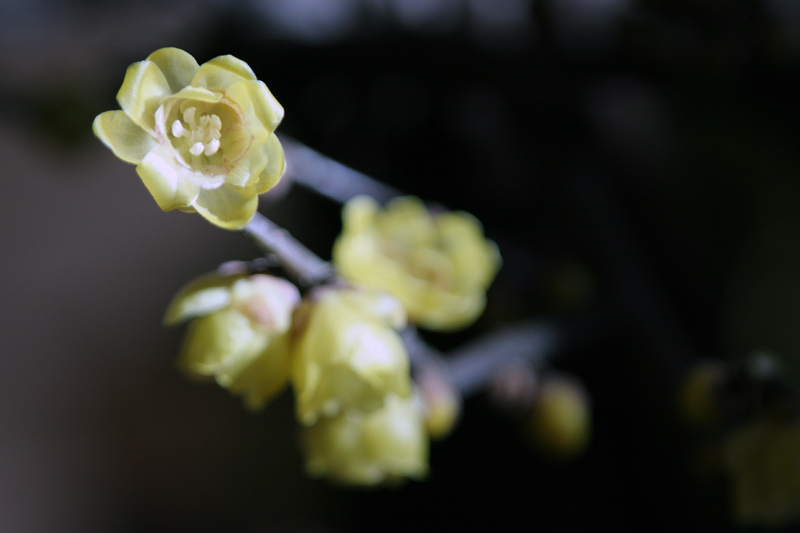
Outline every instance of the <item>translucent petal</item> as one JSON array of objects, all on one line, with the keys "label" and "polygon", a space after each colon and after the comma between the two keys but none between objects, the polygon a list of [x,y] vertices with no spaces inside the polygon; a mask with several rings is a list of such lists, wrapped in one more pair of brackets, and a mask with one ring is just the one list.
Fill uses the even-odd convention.
[{"label": "translucent petal", "polygon": [[142,61],[133,64],[128,67],[122,86],[117,95],[117,99],[122,109],[139,125],[149,131],[154,131],[154,113],[164,99],[172,94],[169,84],[164,75],[156,64],[150,61]]},{"label": "translucent petal", "polygon": [[272,133],[262,147],[267,155],[267,164],[261,173],[257,185],[257,190],[258,194],[263,194],[277,184],[283,174],[285,167],[285,159],[283,149],[276,135]]},{"label": "translucent petal", "polygon": [[284,114],[284,109],[271,93],[263,82],[254,80],[247,80],[233,84],[226,91],[226,96],[240,106],[248,118],[248,124],[255,118],[268,132],[273,132],[281,121]]},{"label": "translucent petal", "polygon": [[290,355],[288,344],[288,335],[284,335],[272,340],[265,350],[246,365],[237,365],[219,376],[229,381],[228,389],[233,393],[242,396],[246,406],[252,410],[260,410],[288,384]]},{"label": "translucent petal", "polygon": [[238,230],[244,228],[252,218],[256,210],[258,202],[258,198],[254,186],[242,187],[231,186],[226,183],[217,189],[200,191],[196,199],[192,204],[201,215],[212,223],[225,229]]},{"label": "translucent petal", "polygon": [[229,55],[216,57],[200,66],[192,80],[191,85],[204,88],[224,90],[234,84],[243,80],[256,80],[256,76],[247,64],[239,59]]},{"label": "translucent petal", "polygon": [[175,93],[190,84],[199,67],[198,63],[191,55],[184,51],[176,48],[162,48],[152,53],[147,59],[157,65],[166,78],[172,92]]},{"label": "translucent petal", "polygon": [[148,152],[157,144],[155,138],[138,125],[123,111],[108,111],[97,116],[93,124],[93,130],[95,134],[104,144],[110,148],[117,157],[129,163],[139,164]]},{"label": "translucent petal", "polygon": [[190,86],[182,89],[176,93],[175,92],[174,98],[187,99],[201,101],[203,102],[216,103],[220,101],[222,97],[221,93],[212,91],[204,88]]},{"label": "translucent petal", "polygon": [[168,326],[174,325],[192,318],[209,314],[230,305],[232,297],[230,289],[231,284],[244,276],[226,276],[216,273],[212,273],[194,280],[180,289],[171,302],[165,314],[163,322]]},{"label": "translucent petal", "polygon": [[178,361],[179,368],[188,373],[206,376],[221,373],[232,366],[252,360],[267,346],[268,338],[253,329],[250,320],[237,310],[229,308],[193,320],[189,325]]},{"label": "translucent petal", "polygon": [[227,183],[240,187],[254,185],[262,172],[268,164],[268,153],[264,145],[252,147],[237,163],[235,167],[228,172]]},{"label": "translucent petal", "polygon": [[137,172],[161,209],[165,211],[178,208],[185,208],[192,204],[199,192],[199,187],[187,175],[190,171],[181,166],[175,159],[173,154],[162,146],[158,145],[145,156],[141,163],[137,168]]}]

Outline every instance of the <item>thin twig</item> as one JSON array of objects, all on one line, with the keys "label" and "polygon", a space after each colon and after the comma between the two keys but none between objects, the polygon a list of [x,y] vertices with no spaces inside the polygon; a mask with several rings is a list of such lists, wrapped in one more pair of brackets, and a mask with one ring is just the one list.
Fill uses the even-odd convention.
[{"label": "thin twig", "polygon": [[286,271],[301,285],[307,288],[320,284],[334,277],[335,272],[331,264],[320,258],[282,228],[258,212],[243,231],[255,241],[265,251],[276,256]]},{"label": "thin twig", "polygon": [[280,139],[285,152],[287,164],[286,178],[290,179],[320,194],[340,203],[344,203],[358,195],[366,195],[371,197],[382,204],[395,197],[403,194],[399,191],[319,153],[292,138],[282,135]]}]

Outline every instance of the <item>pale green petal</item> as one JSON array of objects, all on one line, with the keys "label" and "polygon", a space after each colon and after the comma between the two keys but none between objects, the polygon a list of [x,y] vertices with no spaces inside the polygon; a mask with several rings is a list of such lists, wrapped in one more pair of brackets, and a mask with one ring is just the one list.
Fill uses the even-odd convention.
[{"label": "pale green petal", "polygon": [[284,109],[262,81],[248,80],[233,84],[226,91],[226,96],[233,101],[240,105],[250,121],[251,116],[258,120],[268,132],[273,132],[281,121],[284,114]]},{"label": "pale green petal", "polygon": [[257,190],[258,194],[263,194],[277,184],[283,174],[285,167],[285,159],[283,149],[276,135],[272,134],[270,136],[261,148],[265,150],[267,154],[267,165],[261,173],[257,186]]},{"label": "pale green petal", "polygon": [[206,315],[221,309],[229,305],[232,297],[230,288],[232,284],[245,276],[228,276],[213,272],[196,279],[181,288],[169,305],[163,321],[165,325],[170,326],[198,316]]},{"label": "pale green petal", "polygon": [[122,110],[105,112],[97,116],[93,124],[93,130],[95,134],[104,144],[110,148],[117,157],[129,163],[139,164],[145,156],[157,143],[155,138],[138,125]]},{"label": "pale green petal", "polygon": [[177,48],[162,48],[152,53],[147,59],[157,65],[167,80],[171,89],[172,93],[176,93],[185,87],[189,85],[199,67],[197,62],[189,53]]},{"label": "pale green petal", "polygon": [[228,388],[230,392],[242,396],[245,404],[250,410],[260,410],[288,384],[290,355],[288,344],[288,334],[273,339],[263,352],[242,368],[237,368],[225,374],[231,380]]},{"label": "pale green petal", "polygon": [[176,93],[175,92],[174,98],[195,100],[203,102],[216,103],[220,101],[222,97],[221,93],[212,91],[204,88],[190,86],[182,89]]},{"label": "pale green petal", "polygon": [[181,166],[176,160],[173,154],[159,144],[145,156],[141,163],[137,168],[137,172],[161,209],[166,211],[178,208],[185,208],[191,205],[198,195],[199,188],[187,175],[190,171]]},{"label": "pale green petal", "polygon": [[256,80],[256,77],[251,68],[244,62],[230,55],[216,57],[200,66],[192,80],[191,85],[204,88],[224,90],[236,83],[243,80]]},{"label": "pale green petal", "polygon": [[229,308],[205,316],[196,318],[190,324],[181,351],[178,362],[179,367],[185,372],[202,376],[216,375],[223,372],[228,368],[243,361],[250,360],[259,354],[266,346],[268,338],[253,329],[250,320],[237,310]]},{"label": "pale green petal", "polygon": [[157,65],[150,61],[142,61],[133,64],[128,67],[122,86],[117,95],[117,99],[121,107],[136,123],[149,131],[154,131],[154,116],[156,110],[164,99],[172,94],[168,81]]},{"label": "pale green petal", "polygon": [[360,195],[353,198],[347,202],[343,209],[342,215],[344,228],[348,234],[354,234],[364,232],[372,228],[375,224],[374,219],[380,208],[379,204],[370,196]]},{"label": "pale green petal", "polygon": [[253,185],[259,180],[260,175],[267,165],[268,161],[268,153],[263,145],[259,146],[252,146],[247,152],[244,157],[240,158],[235,167],[228,172],[227,177],[227,183],[238,187],[243,187]]},{"label": "pale green petal", "polygon": [[243,229],[252,218],[257,208],[258,198],[254,186],[242,187],[231,186],[227,184],[215,189],[201,191],[192,205],[201,215],[212,223],[224,229],[237,230]]}]

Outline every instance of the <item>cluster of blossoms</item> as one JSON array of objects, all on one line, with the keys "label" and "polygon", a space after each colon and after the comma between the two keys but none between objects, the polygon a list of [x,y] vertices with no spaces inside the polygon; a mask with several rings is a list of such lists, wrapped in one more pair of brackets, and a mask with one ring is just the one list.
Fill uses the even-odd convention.
[{"label": "cluster of blossoms", "polygon": [[191,378],[212,379],[232,393],[241,396],[248,408],[259,409],[291,383],[296,397],[297,418],[303,428],[308,472],[344,483],[370,485],[404,477],[421,478],[427,473],[427,440],[421,407],[412,387],[407,353],[396,329],[405,326],[405,314],[399,302],[387,294],[351,287],[325,286],[311,291],[302,302],[297,288],[286,280],[262,274],[226,276],[214,273],[192,282],[177,294],[164,317],[168,326],[191,319],[178,360],[179,368]]},{"label": "cluster of blossoms", "polygon": [[[426,476],[428,438],[444,436],[453,427],[460,403],[456,392],[429,374],[420,379],[419,391],[426,401],[425,407],[411,381],[409,357],[399,333],[408,319],[428,329],[451,330],[467,326],[479,316],[485,305],[485,292],[501,263],[495,244],[485,239],[479,222],[467,213],[432,214],[418,198],[396,198],[383,211],[371,198],[357,197],[344,210],[344,230],[332,253],[340,276],[356,285],[337,283],[312,289],[302,298],[297,288],[288,281],[264,274],[209,274],[188,284],[173,298],[164,320],[167,325],[189,322],[177,365],[189,378],[215,381],[257,411],[290,385],[294,391],[298,421],[303,429],[308,472],[344,483],[365,485]],[[231,56],[220,56],[200,66],[190,54],[175,48],[163,48],[129,67],[117,98],[121,109],[100,114],[93,123],[94,132],[120,159],[137,165],[137,172],[161,209],[197,212],[213,224],[229,230],[242,229],[255,217],[259,195],[276,185],[284,170],[284,151],[274,132],[283,117],[283,108],[245,62]]]}]

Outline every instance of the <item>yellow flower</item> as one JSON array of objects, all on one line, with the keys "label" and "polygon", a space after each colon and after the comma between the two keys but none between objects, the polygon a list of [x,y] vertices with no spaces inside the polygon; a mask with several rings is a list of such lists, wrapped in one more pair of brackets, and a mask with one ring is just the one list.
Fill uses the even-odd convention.
[{"label": "yellow flower", "polygon": [[117,98],[122,110],[105,112],[97,116],[93,125],[94,132],[120,159],[137,165],[137,172],[159,206],[165,211],[175,209],[199,213],[212,223],[226,229],[242,229],[250,220],[257,209],[258,195],[273,187],[281,177],[284,167],[283,150],[274,132],[283,116],[283,109],[263,82],[259,81],[246,63],[230,55],[216,57],[201,66],[187,52],[174,48],[163,48],[129,67]]},{"label": "yellow flower", "polygon": [[343,212],[343,231],[334,246],[333,259],[341,274],[347,279],[390,292],[399,298],[405,307],[410,320],[426,328],[437,330],[452,330],[467,326],[477,318],[485,307],[485,293],[502,262],[495,243],[485,238],[480,223],[471,215],[461,212],[446,212],[433,217],[419,198],[405,197],[392,200],[383,211],[373,199],[362,196],[349,201]]},{"label": "yellow flower", "polygon": [[331,418],[324,418],[304,430],[304,441],[306,453],[306,468],[310,475],[327,477],[336,482],[360,485],[376,485],[386,481],[397,481],[406,477],[418,479],[426,476],[428,447],[421,410],[414,396],[402,399],[394,395],[388,395],[383,408],[366,414],[359,411],[348,411]]},{"label": "yellow flower", "polygon": [[386,394],[392,393],[405,397],[411,393],[411,387],[408,355],[396,329],[404,326],[405,314],[399,302],[387,294],[348,288],[323,288],[315,293],[299,307],[295,314],[292,380],[296,395],[298,417],[303,424],[310,425],[323,415],[333,416],[346,409],[356,409],[366,412],[382,407]]},{"label": "yellow flower", "polygon": [[168,309],[164,321],[168,326],[191,319],[179,356],[178,365],[189,377],[201,378],[214,377],[218,384],[235,394],[243,396],[245,404],[252,409],[260,409],[288,383],[289,371],[289,350],[288,335],[293,310],[300,300],[299,292],[295,286],[284,280],[261,274],[249,276],[242,275],[224,276],[215,273],[199,278],[182,289],[173,300]]},{"label": "yellow flower", "polygon": [[565,376],[551,375],[543,382],[526,421],[529,435],[540,450],[554,459],[561,460],[574,459],[584,451],[588,444],[591,432],[591,409],[588,393],[581,382]]},{"label": "yellow flower", "polygon": [[741,525],[777,527],[800,519],[800,423],[796,420],[768,414],[763,414],[748,422],[728,436],[723,446],[725,463],[732,482],[733,509]]}]

